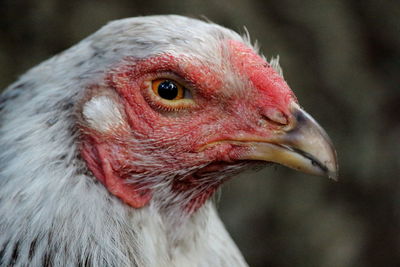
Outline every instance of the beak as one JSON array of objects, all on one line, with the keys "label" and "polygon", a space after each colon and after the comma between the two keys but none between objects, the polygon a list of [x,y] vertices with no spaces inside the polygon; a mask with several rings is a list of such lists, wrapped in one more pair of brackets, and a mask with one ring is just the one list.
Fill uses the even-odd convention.
[{"label": "beak", "polygon": [[336,153],[331,141],[327,134],[316,121],[296,104],[292,104],[291,109],[292,117],[289,128],[265,141],[247,142],[246,146],[250,147],[249,152],[245,154],[243,159],[254,160],[259,160],[278,163],[291,168],[307,173],[317,175],[325,175],[337,181],[338,171],[338,167]]}]

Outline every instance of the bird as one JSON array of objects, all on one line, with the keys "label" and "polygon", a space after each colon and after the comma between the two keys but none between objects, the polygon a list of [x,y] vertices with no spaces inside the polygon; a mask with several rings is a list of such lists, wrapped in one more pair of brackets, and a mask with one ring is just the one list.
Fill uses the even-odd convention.
[{"label": "bird", "polygon": [[155,15],[122,19],[110,22],[77,44],[34,67],[5,89],[0,98],[0,266],[247,266],[245,259],[225,228],[217,213],[213,196],[223,183],[244,170],[279,164],[306,173],[337,178],[338,168],[336,152],[326,132],[300,105],[295,95],[286,82],[277,58],[267,60],[246,34],[242,35],[209,21],[177,15]]}]

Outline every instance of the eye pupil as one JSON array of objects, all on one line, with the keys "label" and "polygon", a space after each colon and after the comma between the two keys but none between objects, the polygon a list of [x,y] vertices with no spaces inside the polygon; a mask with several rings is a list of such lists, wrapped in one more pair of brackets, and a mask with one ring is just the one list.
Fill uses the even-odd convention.
[{"label": "eye pupil", "polygon": [[168,100],[172,100],[176,98],[178,96],[178,92],[179,90],[177,85],[173,82],[169,80],[168,80],[161,82],[158,86],[157,90],[160,97]]}]

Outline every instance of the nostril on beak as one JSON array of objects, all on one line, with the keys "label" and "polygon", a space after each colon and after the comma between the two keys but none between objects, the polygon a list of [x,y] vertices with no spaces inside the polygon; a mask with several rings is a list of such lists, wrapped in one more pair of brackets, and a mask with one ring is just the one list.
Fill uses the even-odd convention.
[{"label": "nostril on beak", "polygon": [[265,109],[262,113],[262,116],[268,121],[278,125],[280,126],[284,126],[288,124],[288,119],[286,115],[282,112],[275,108],[267,108],[269,109]]}]

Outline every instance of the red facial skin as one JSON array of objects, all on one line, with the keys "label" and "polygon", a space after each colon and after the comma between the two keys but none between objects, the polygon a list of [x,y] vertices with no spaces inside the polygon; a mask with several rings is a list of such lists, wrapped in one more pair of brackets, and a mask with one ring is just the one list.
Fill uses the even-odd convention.
[{"label": "red facial skin", "polygon": [[[134,208],[142,208],[152,199],[151,185],[145,181],[127,184],[125,180],[133,174],[141,175],[150,172],[158,174],[169,173],[217,162],[236,163],[248,148],[226,143],[212,146],[201,152],[201,148],[210,143],[221,140],[255,140],[267,137],[282,126],[268,118],[269,111],[274,110],[289,118],[289,103],[295,100],[294,95],[280,75],[265,61],[250,48],[235,40],[224,44],[230,50],[228,61],[237,75],[249,86],[245,88],[232,88],[232,84],[225,84],[223,74],[216,66],[203,65],[186,57],[176,57],[166,54],[142,60],[128,58],[121,64],[110,71],[106,80],[110,88],[118,94],[126,116],[126,126],[106,133],[100,133],[84,127],[82,142],[82,156],[95,177],[106,186],[110,192]],[[196,105],[172,111],[153,100],[149,95],[149,91],[145,82],[153,80],[161,73],[170,73],[181,78],[185,86],[192,89],[193,100]],[[199,192],[189,201],[190,205],[184,208],[193,211],[200,207],[216,189],[220,182],[210,187],[204,186],[204,182],[193,174],[176,178],[172,184],[172,190],[179,194],[189,190],[200,188]],[[133,164],[141,159],[141,155],[157,163],[160,169],[155,170],[153,165]],[[206,168],[218,175],[218,171],[211,166]],[[140,147],[142,143],[149,144],[146,149]]]}]

